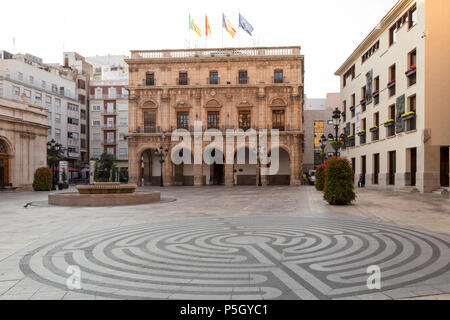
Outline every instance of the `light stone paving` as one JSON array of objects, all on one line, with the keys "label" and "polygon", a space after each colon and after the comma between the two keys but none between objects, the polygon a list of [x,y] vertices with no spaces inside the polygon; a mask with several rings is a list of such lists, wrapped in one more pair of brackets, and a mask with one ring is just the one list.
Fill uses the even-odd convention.
[{"label": "light stone paving", "polygon": [[[450,293],[450,234],[423,224],[421,229],[403,225],[403,214],[389,218],[397,224],[382,221],[379,217],[372,216],[369,196],[383,198],[383,192],[364,190],[358,194],[358,203],[348,207],[330,207],[320,199],[320,193],[309,187],[274,187],[259,189],[255,187],[223,188],[169,188],[163,190],[163,197],[176,198],[175,202],[129,207],[101,208],[65,208],[48,206],[45,202],[46,193],[21,192],[0,194],[0,219],[5,222],[0,226],[0,299],[209,299],[252,299],[397,299],[430,296],[444,297]],[[367,290],[367,266],[377,265],[381,268],[382,290]],[[68,277],[67,266],[76,265],[81,269],[81,290],[68,290],[66,283]],[[430,213],[441,218],[440,228],[445,228],[449,212],[445,210]],[[415,214],[409,195],[399,194],[393,200],[396,207],[402,196]],[[446,199],[420,195],[427,200],[426,204],[442,202],[446,208]],[[386,211],[393,203],[380,201],[378,207]],[[23,208],[28,202],[34,202],[35,206]],[[416,198],[420,204],[424,199]]]}]

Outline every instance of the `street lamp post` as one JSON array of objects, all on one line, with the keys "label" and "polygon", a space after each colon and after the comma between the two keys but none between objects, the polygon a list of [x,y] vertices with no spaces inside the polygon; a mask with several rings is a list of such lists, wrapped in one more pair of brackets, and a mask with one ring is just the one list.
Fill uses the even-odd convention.
[{"label": "street lamp post", "polygon": [[161,172],[160,187],[164,187],[163,178],[163,165],[169,152],[169,151],[167,148],[164,150],[163,146],[160,146],[159,150],[155,150],[155,156],[160,158],[159,162],[161,166]]},{"label": "street lamp post", "polygon": [[261,154],[265,154],[266,150],[265,146],[263,149],[262,147],[259,143],[259,140],[258,143],[257,148],[253,148],[254,151],[257,152],[258,170],[259,174],[258,175],[258,187],[262,187],[261,169],[261,162],[262,164]]},{"label": "street lamp post", "polygon": [[325,151],[327,139],[324,134],[323,136],[322,134],[322,136],[319,142],[320,142],[321,154],[322,164],[324,164],[326,159]]},{"label": "street lamp post", "polygon": [[49,142],[47,142],[47,161],[50,167],[52,174],[52,191],[56,190],[56,186],[58,182],[58,178],[56,176],[57,172],[56,171],[57,163],[59,162],[60,158],[60,153],[62,150],[62,145],[58,143],[53,139]]},{"label": "street lamp post", "polygon": [[339,135],[339,130],[341,118],[341,111],[336,107],[332,115],[333,126],[335,130],[335,135],[331,134],[331,132],[328,136],[328,139],[323,135],[321,139],[322,140],[327,140],[334,142],[333,147],[335,149],[334,156],[338,158],[340,146],[340,140],[345,141],[346,139],[345,135],[343,134]]}]

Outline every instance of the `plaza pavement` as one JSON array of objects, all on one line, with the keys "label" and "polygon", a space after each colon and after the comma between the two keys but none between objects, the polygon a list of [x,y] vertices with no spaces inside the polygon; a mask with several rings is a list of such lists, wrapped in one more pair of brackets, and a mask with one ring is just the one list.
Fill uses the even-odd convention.
[{"label": "plaza pavement", "polygon": [[[321,193],[308,186],[298,187],[234,187],[206,187],[202,188],[180,187],[162,189],[163,203],[130,207],[98,208],[68,208],[47,206],[46,201],[47,193],[26,192],[0,193],[0,299],[401,299],[405,298],[450,299],[450,199],[437,195],[411,194],[391,191],[357,190],[357,200],[353,206],[333,207],[324,202]],[[371,265],[380,265],[383,287],[379,290],[368,290],[366,286],[366,268]],[[67,290],[67,266],[78,266],[81,270],[81,290]],[[140,190],[160,190],[155,187]]]}]

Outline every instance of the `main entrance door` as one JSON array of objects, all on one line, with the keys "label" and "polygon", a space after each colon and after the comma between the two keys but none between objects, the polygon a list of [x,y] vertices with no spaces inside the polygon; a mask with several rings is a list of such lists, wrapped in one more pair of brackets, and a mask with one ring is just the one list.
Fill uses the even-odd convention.
[{"label": "main entrance door", "polygon": [[441,147],[441,153],[440,151],[441,157],[440,163],[441,165],[440,171],[441,181],[441,186],[444,187],[449,187],[449,147]]},{"label": "main entrance door", "polygon": [[218,164],[214,163],[213,166],[213,174],[212,179],[213,185],[223,185],[224,183],[224,165],[222,164]]}]

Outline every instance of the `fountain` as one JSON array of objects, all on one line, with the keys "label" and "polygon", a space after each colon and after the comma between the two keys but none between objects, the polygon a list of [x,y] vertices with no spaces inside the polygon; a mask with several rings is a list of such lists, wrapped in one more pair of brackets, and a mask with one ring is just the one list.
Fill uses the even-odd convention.
[{"label": "fountain", "polygon": [[161,201],[160,192],[150,192],[144,193],[142,192],[136,193],[137,185],[133,184],[107,183],[99,183],[97,182],[92,185],[80,185],[75,187],[79,192],[50,194],[48,197],[48,203],[52,205],[63,206],[97,207],[116,206],[124,206],[145,204],[157,202]]}]

